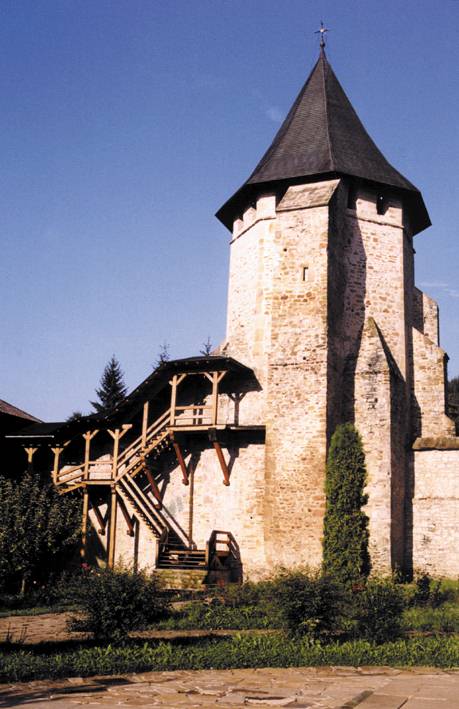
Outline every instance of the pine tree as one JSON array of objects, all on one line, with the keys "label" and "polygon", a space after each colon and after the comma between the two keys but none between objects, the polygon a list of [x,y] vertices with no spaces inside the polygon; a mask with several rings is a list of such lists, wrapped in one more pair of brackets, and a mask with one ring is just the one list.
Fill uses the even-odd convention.
[{"label": "pine tree", "polygon": [[367,497],[364,493],[366,474],[365,459],[360,436],[352,424],[348,423],[337,427],[332,437],[328,455],[326,475],[326,509],[324,522],[323,562],[324,572],[345,583],[354,582],[369,574],[370,568],[370,561],[368,549],[368,518],[362,510],[367,501]]},{"label": "pine tree", "polygon": [[206,356],[211,355],[213,349],[213,345],[209,335],[206,342],[204,342],[200,351],[200,355]]},{"label": "pine tree", "polygon": [[127,391],[124,381],[124,374],[116,357],[113,355],[105,368],[100,381],[100,387],[95,390],[100,402],[90,402],[96,413],[107,413],[123,401],[126,395]]},{"label": "pine tree", "polygon": [[160,347],[159,351],[154,368],[156,368],[170,361],[170,348],[168,343],[164,342]]}]

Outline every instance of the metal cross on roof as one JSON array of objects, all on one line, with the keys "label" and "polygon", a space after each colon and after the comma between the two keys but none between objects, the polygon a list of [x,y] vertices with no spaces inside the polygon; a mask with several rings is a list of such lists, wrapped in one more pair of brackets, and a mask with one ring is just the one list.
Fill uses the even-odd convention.
[{"label": "metal cross on roof", "polygon": [[320,29],[315,32],[315,34],[320,34],[320,48],[324,48],[326,44],[325,41],[325,33],[329,32],[330,30],[324,26],[324,24],[322,20],[320,24]]}]

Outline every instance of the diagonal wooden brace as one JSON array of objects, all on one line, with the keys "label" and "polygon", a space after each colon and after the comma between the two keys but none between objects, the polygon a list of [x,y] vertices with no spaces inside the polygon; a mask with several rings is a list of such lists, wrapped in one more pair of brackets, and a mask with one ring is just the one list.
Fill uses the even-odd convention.
[{"label": "diagonal wooden brace", "polygon": [[145,465],[144,470],[152,491],[155,498],[156,498],[157,502],[155,506],[158,510],[162,508],[162,500],[160,491],[156,482],[149,468]]},{"label": "diagonal wooden brace", "polygon": [[224,481],[223,479],[223,483],[226,487],[230,485],[230,473],[227,465],[219,442],[215,440],[211,442],[217,454],[217,455],[223,475]]},{"label": "diagonal wooden brace", "polygon": [[135,533],[134,524],[132,519],[128,512],[123,499],[118,495],[118,504],[128,527],[127,534],[132,537],[136,534]]},{"label": "diagonal wooden brace", "polygon": [[107,519],[107,515],[105,519],[101,513],[99,508],[97,504],[92,503],[92,510],[93,510],[99,526],[98,532],[102,535],[105,535],[106,529]]},{"label": "diagonal wooden brace", "polygon": [[173,445],[182,473],[183,478],[182,481],[184,485],[189,485],[189,476],[188,471],[182,452],[181,448],[178,442],[173,441]]}]

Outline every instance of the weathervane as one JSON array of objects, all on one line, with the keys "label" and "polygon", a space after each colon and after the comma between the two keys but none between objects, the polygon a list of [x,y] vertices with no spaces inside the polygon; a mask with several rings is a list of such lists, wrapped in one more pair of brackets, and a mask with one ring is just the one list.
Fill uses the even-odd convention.
[{"label": "weathervane", "polygon": [[325,47],[326,43],[325,42],[325,33],[329,32],[330,30],[324,26],[324,24],[322,20],[320,24],[320,29],[315,32],[315,34],[320,34],[320,47],[321,49]]}]

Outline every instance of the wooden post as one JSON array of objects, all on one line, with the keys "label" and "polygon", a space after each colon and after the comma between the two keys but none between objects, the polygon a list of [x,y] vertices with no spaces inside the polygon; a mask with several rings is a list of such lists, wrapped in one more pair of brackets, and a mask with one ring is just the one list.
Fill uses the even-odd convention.
[{"label": "wooden post", "polygon": [[112,481],[115,481],[117,477],[117,473],[119,450],[119,443],[121,439],[127,432],[132,426],[131,424],[123,424],[121,430],[118,428],[113,431],[108,428],[108,432],[113,439],[114,443],[113,449],[112,470]]},{"label": "wooden post", "polygon": [[189,474],[190,484],[189,510],[188,531],[188,536],[190,549],[192,548],[193,530],[194,501],[194,470],[193,457],[190,462]]},{"label": "wooden post", "polygon": [[63,447],[57,446],[52,448],[51,449],[54,454],[53,478],[53,481],[56,486],[57,484],[57,478],[59,470],[59,459],[61,454],[63,450]]},{"label": "wooden post", "polygon": [[177,389],[179,384],[184,380],[187,375],[186,373],[183,373],[179,375],[173,375],[172,380],[168,381],[171,386],[171,394],[170,417],[170,425],[173,426],[175,425],[176,412],[177,394]]},{"label": "wooden post", "polygon": [[116,486],[112,485],[111,489],[110,510],[109,542],[108,547],[108,568],[112,569],[114,567],[115,555],[116,532],[117,512],[117,497]]},{"label": "wooden post", "polygon": [[39,449],[36,447],[25,447],[25,451],[27,455],[28,466],[27,469],[29,473],[33,473],[33,459],[34,453]]},{"label": "wooden post", "polygon": [[204,373],[206,377],[210,380],[212,384],[211,407],[211,425],[213,426],[217,425],[218,415],[218,386],[220,382],[226,374],[226,370],[220,372],[214,371],[211,376],[206,372]]},{"label": "wooden post", "polygon": [[80,557],[84,560],[86,556],[87,538],[88,521],[89,503],[89,492],[86,486],[83,493],[83,502],[82,521],[81,538],[81,542]]},{"label": "wooden post", "polygon": [[144,404],[143,410],[142,433],[142,448],[146,448],[146,442],[148,425],[149,403],[147,400]]},{"label": "wooden post", "polygon": [[171,382],[170,380],[171,390],[171,394],[170,417],[170,425],[174,427],[175,419],[175,415],[177,395],[177,375],[173,375]]},{"label": "wooden post", "polygon": [[90,445],[92,438],[98,433],[98,429],[94,431],[87,431],[86,433],[82,434],[85,441],[85,448],[84,471],[84,480],[89,480],[89,473],[90,451]]}]

